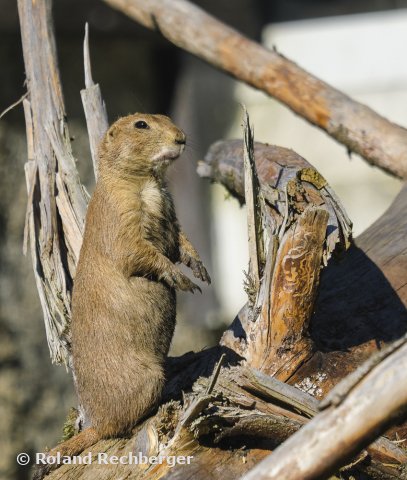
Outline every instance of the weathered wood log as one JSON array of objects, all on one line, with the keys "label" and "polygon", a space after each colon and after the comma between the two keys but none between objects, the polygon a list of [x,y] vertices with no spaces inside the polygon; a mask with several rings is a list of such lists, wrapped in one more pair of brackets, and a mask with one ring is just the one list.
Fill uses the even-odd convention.
[{"label": "weathered wood log", "polygon": [[[313,346],[308,334],[308,330],[319,281],[320,264],[327,262],[334,251],[341,252],[350,245],[352,224],[324,178],[301,157],[288,149],[256,143],[254,147],[255,161],[260,183],[260,191],[266,202],[264,223],[270,243],[265,273],[254,306],[249,296],[248,321],[239,326],[242,318],[237,319],[222,340],[222,344],[234,349],[245,358],[248,364],[284,380],[289,378],[301,364],[312,357]],[[217,142],[210,150],[206,158],[206,163],[201,163],[198,168],[200,174],[220,181],[225,184],[229,191],[243,202],[242,151],[242,142],[238,141]],[[235,334],[239,328],[243,328],[243,332]]]},{"label": "weathered wood log", "polygon": [[[223,348],[216,347],[196,354],[190,353],[178,358],[169,359],[168,365],[170,380],[167,385],[165,395],[169,400],[161,406],[154,416],[136,428],[132,439],[119,439],[100,442],[81,455],[85,456],[92,451],[93,462],[89,465],[64,465],[47,477],[51,480],[90,479],[98,478],[111,479],[128,476],[133,479],[183,478],[189,476],[199,479],[215,478],[230,479],[238,478],[272,450],[309,422],[309,418],[317,414],[318,402],[308,394],[252,369],[234,366],[240,361],[233,352]],[[369,446],[364,463],[349,467],[348,473],[358,478],[359,473],[369,471],[370,478],[392,479],[399,478],[398,469],[407,459],[407,453],[383,437]],[[144,465],[114,465],[98,464],[98,453],[127,457],[130,453],[137,457],[144,456]],[[170,467],[169,463],[175,456],[194,456],[191,464]],[[214,374],[217,370],[217,364],[222,355],[226,356],[220,374],[214,383]],[[145,463],[149,456],[162,457],[161,463],[154,465]]]},{"label": "weathered wood log", "polygon": [[[310,362],[297,372],[299,377],[295,376],[290,380],[294,383],[302,377],[307,378],[307,368],[316,389],[321,383],[318,379],[325,372],[326,379],[322,388],[321,395],[330,390],[333,385],[332,381],[338,371],[338,366],[342,371],[341,376],[351,372],[360,362],[389,342],[401,337],[407,330],[407,246],[405,240],[407,233],[407,220],[404,212],[407,205],[407,186],[405,186],[384,215],[355,240],[355,244],[349,250],[342,262],[332,264],[322,273],[320,290],[314,315],[311,322],[311,335],[319,352]],[[404,436],[407,431],[405,426],[399,435]]]},{"label": "weathered wood log", "polygon": [[205,12],[197,6],[185,0],[104,0],[112,7],[121,11],[146,27],[159,32],[169,41],[250,85],[267,93],[279,100],[308,121],[324,130],[351,151],[359,154],[370,163],[401,178],[407,178],[407,130],[385,119],[366,106],[357,102],[308,73],[276,51],[270,51],[245,37]]},{"label": "weathered wood log", "polygon": [[[282,478],[286,480],[310,480],[319,478],[323,479],[334,473],[346,460],[351,461],[352,457],[369,444],[379,434],[384,432],[396,419],[400,420],[407,419],[407,337],[405,337],[396,350],[381,362],[362,375],[360,380],[341,398],[332,396],[332,401],[323,412],[318,415],[304,428],[289,439],[272,454],[244,476],[244,480],[278,480]],[[401,476],[403,472],[394,465],[395,469]]]},{"label": "weathered wood log", "polygon": [[[252,322],[248,329],[248,338],[256,338],[249,345],[246,358],[250,365],[278,378],[283,380],[287,379],[295,372],[299,365],[305,362],[312,354],[312,348],[308,334],[308,328],[313,308],[319,282],[319,276],[328,217],[328,212],[321,208],[309,207],[299,216],[298,223],[287,231],[278,250],[271,282],[266,279],[267,285],[264,294],[260,296],[259,304],[261,304],[260,322]],[[266,270],[266,275],[271,275]]]},{"label": "weathered wood log", "polygon": [[[322,273],[320,289],[310,327],[310,337],[314,343],[313,354],[288,381],[310,390],[320,399],[341,379],[353,370],[372,353],[387,343],[402,336],[407,329],[407,247],[403,239],[407,234],[407,220],[402,213],[407,204],[407,186],[402,191],[384,215],[353,243],[342,259],[332,259]],[[255,148],[255,158],[262,192],[269,204],[276,204],[279,197],[275,189],[284,189],[284,171],[308,171],[309,163],[293,152],[287,149],[256,143]],[[243,202],[244,195],[242,142],[237,140],[214,143],[205,160],[198,168],[200,174],[223,184],[239,201]],[[222,339],[222,344],[234,349],[244,358],[247,354],[247,339],[253,325],[249,318],[249,304],[239,314]],[[341,208],[336,208],[337,217],[331,213],[328,228],[331,233],[341,230],[349,236],[349,221]],[[340,204],[329,187],[315,173],[311,180],[325,189],[325,198],[335,206]],[[327,241],[333,246],[345,245],[341,233],[335,240],[342,239],[338,244],[328,236]],[[284,211],[281,204],[270,210],[278,222],[278,211]],[[332,227],[336,217],[341,229]]]},{"label": "weathered wood log", "polygon": [[19,0],[18,5],[28,92],[28,99],[24,102],[29,150],[27,169],[27,187],[29,194],[29,203],[27,211],[27,234],[30,238],[33,266],[44,316],[47,338],[52,360],[57,363],[69,364],[69,339],[70,293],[77,260],[81,244],[87,201],[87,196],[80,182],[71,149],[55,51],[55,44],[50,10],[51,2],[44,0],[35,1],[27,0]]},{"label": "weathered wood log", "polygon": [[[244,355],[248,364],[281,379],[287,379],[312,353],[312,346],[307,333],[319,281],[320,268],[324,251],[327,259],[332,252],[325,247],[328,220],[330,216],[328,203],[318,189],[327,188],[327,182],[314,170],[310,168],[304,170],[291,168],[290,173],[282,174],[275,181],[282,183],[278,186],[267,184],[268,190],[273,189],[274,201],[268,196],[268,209],[266,205],[266,196],[260,186],[254,155],[255,151],[253,137],[248,115],[245,109],[243,127],[243,150],[244,188],[247,211],[249,251],[250,255],[246,289],[248,295],[250,321],[246,332],[247,346]],[[344,212],[339,211],[334,217],[335,227],[339,225],[338,216],[344,216]],[[336,227],[337,238],[347,236],[341,229]],[[266,262],[264,245],[268,240],[269,245]],[[313,193],[312,197],[307,195],[307,190]]]}]

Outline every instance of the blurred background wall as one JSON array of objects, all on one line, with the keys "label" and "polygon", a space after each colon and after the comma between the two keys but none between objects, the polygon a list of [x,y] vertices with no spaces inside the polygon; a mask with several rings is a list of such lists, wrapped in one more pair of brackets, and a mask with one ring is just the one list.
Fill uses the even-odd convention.
[{"label": "blurred background wall", "polygon": [[[195,175],[196,161],[204,155],[209,145],[220,138],[240,137],[240,102],[247,104],[258,140],[293,148],[318,168],[338,192],[355,224],[355,232],[360,232],[382,213],[399,189],[398,182],[367,166],[357,157],[348,158],[346,150],[269,98],[244,86],[189,55],[179,51],[158,36],[142,28],[97,0],[54,0],[54,11],[60,67],[73,146],[82,179],[91,192],[93,185],[90,157],[79,91],[83,87],[82,46],[84,22],[90,23],[93,76],[101,85],[111,122],[122,115],[136,111],[167,113],[187,132],[190,146],[171,171],[171,185],[181,223],[207,264],[213,280],[212,286],[203,288],[203,295],[180,294],[179,321],[171,353],[177,354],[215,344],[222,329],[245,301],[242,271],[247,265],[245,213],[233,200],[224,201],[225,193],[220,187],[210,186]],[[40,307],[35,288],[30,259],[21,255],[26,199],[23,168],[26,157],[24,119],[20,105],[0,120],[0,450],[0,479],[28,479],[28,469],[18,468],[15,462],[15,453],[43,451],[45,445],[52,446],[61,438],[61,427],[69,407],[76,405],[70,377],[63,368],[50,365]],[[407,0],[295,0],[203,0],[196,2],[211,13],[253,38],[277,49],[310,71],[402,125],[407,125],[407,75],[403,49],[406,44],[407,20]],[[15,0],[0,0],[0,112],[24,94],[24,73]]]}]

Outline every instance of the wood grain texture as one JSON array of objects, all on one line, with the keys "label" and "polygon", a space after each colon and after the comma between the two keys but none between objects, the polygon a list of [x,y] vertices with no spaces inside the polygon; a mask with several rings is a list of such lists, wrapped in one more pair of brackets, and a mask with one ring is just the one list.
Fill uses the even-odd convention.
[{"label": "wood grain texture", "polygon": [[[346,247],[343,237],[349,234],[349,220],[328,185],[312,180],[321,187],[327,205],[330,201],[335,207],[336,216],[331,213],[328,222],[328,230],[332,233],[342,232],[335,240],[328,237],[326,241],[339,247],[339,258],[331,258],[327,267],[322,272],[319,290],[310,324],[309,335],[313,343],[313,355],[290,377],[289,382],[311,392],[319,398],[323,397],[336,383],[353,370],[370,355],[385,344],[402,336],[407,330],[407,276],[406,249],[407,221],[403,213],[407,204],[407,186],[403,189],[383,216],[363,234],[355,240],[345,254],[340,251]],[[276,191],[284,191],[287,180],[283,169],[303,171],[310,166],[307,161],[289,149],[255,143],[256,165],[262,190],[267,202],[277,207],[269,211],[275,222],[283,222],[278,212],[284,211],[284,205]],[[211,148],[203,164],[199,165],[199,172],[223,184],[231,194],[243,202],[242,152],[242,141],[216,142]],[[222,343],[232,348],[242,356],[246,355],[248,340],[253,334],[247,305],[241,311],[223,337]],[[317,203],[315,192],[307,190],[309,197]],[[304,185],[309,188],[305,180]]]},{"label": "wood grain texture", "polygon": [[329,213],[322,208],[317,208],[310,206],[299,217],[297,222],[285,233],[277,254],[274,271],[265,273],[272,276],[269,289],[258,303],[262,305],[261,316],[262,321],[249,323],[248,338],[255,338],[255,342],[250,342],[246,354],[249,365],[281,380],[286,380],[296,371],[299,366],[312,356],[312,346],[308,333],[308,328],[312,313],[317,292],[328,219]]},{"label": "wood grain texture", "polygon": [[106,106],[103,100],[99,84],[95,84],[92,77],[89,44],[89,27],[86,23],[85,31],[84,46],[83,45],[84,55],[85,89],[80,90],[87,126],[91,153],[95,177],[97,180],[98,172],[98,146],[109,125],[108,120]]},{"label": "wood grain texture", "polygon": [[[51,16],[51,2],[47,0],[19,0],[18,5],[23,49],[28,91],[28,100],[24,103],[29,147],[29,161],[34,163],[37,174],[27,174],[30,201],[27,216],[33,266],[42,307],[51,357],[53,362],[69,364],[69,341],[70,293],[81,242],[87,202],[87,196],[80,182],[71,149],[62,93],[55,51],[55,44]],[[29,166],[27,171],[33,172],[33,168]]]},{"label": "wood grain texture", "polygon": [[[206,478],[233,480],[247,472],[270,452],[306,425],[317,410],[319,402],[309,395],[253,369],[236,366],[237,358],[232,352],[222,348],[217,347],[194,354],[189,353],[177,358],[170,358],[168,362],[169,381],[165,393],[166,401],[154,416],[134,429],[132,438],[102,441],[83,453],[93,452],[93,459],[100,452],[119,456],[133,454],[172,456],[179,455],[194,455],[191,465],[176,465],[171,468],[166,460],[159,465],[98,465],[95,460],[91,465],[62,466],[48,476],[50,480],[96,479],[141,478],[158,479]],[[407,453],[382,436],[369,447],[365,463],[349,469],[348,473],[356,477],[367,470],[372,478],[392,480],[398,477],[395,467],[385,467],[385,462],[398,466],[407,460]],[[220,357],[226,354],[223,366],[212,391],[208,395],[208,389]]]},{"label": "wood grain texture", "polygon": [[252,128],[247,110],[244,107],[243,120],[243,131],[244,145],[243,154],[245,199],[247,218],[249,253],[249,265],[248,282],[253,284],[250,288],[259,288],[262,275],[265,264],[264,237],[264,229],[263,221],[265,214],[265,204],[263,196],[261,194],[254,156],[254,141]]},{"label": "wood grain texture", "polygon": [[[260,191],[265,200],[264,227],[270,240],[264,274],[254,307],[249,295],[247,319],[239,315],[228,331],[223,336],[221,343],[233,349],[246,359],[248,364],[285,380],[291,377],[301,364],[313,357],[313,343],[308,331],[318,287],[321,266],[326,265],[333,252],[339,254],[348,248],[351,238],[351,223],[339,201],[323,177],[304,159],[291,150],[259,143],[254,143],[254,156],[260,184]],[[199,174],[222,182],[234,196],[243,202],[243,158],[242,142],[233,140],[214,144],[202,164],[198,168]]]},{"label": "wood grain texture", "polygon": [[[241,480],[278,480],[283,478],[287,480],[309,480],[326,478],[346,461],[351,461],[352,457],[369,444],[378,434],[383,433],[396,418],[401,420],[407,418],[407,342],[374,368],[349,393],[342,403],[323,411],[300,431],[289,439],[271,455],[252,470]],[[394,473],[402,479],[402,470],[394,463]]]}]

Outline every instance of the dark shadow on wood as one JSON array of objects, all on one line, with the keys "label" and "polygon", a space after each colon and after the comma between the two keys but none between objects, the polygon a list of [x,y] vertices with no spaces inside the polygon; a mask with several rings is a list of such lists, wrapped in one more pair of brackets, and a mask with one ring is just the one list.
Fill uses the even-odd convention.
[{"label": "dark shadow on wood", "polygon": [[315,313],[311,322],[311,336],[315,344],[316,349],[324,352],[333,351],[346,351],[350,348],[360,346],[369,342],[375,342],[378,349],[382,343],[386,343],[401,337],[407,330],[407,311],[402,301],[379,267],[357,246],[353,245],[347,253],[344,259],[336,264],[333,260],[328,268],[322,272],[320,292],[317,300]]},{"label": "dark shadow on wood", "polygon": [[231,349],[223,346],[216,346],[199,352],[189,352],[179,357],[168,357],[166,364],[166,374],[167,382],[164,388],[162,403],[171,400],[177,400],[182,398],[182,392],[186,392],[191,391],[192,384],[200,377],[211,377],[215,366],[219,361],[222,355],[226,354],[221,365],[225,367],[237,365],[244,359]]}]

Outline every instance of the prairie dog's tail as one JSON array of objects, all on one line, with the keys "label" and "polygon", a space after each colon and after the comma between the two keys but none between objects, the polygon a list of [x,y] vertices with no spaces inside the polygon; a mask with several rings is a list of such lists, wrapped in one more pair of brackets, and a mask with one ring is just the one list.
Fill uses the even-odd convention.
[{"label": "prairie dog's tail", "polygon": [[[56,457],[57,455],[61,457],[72,457],[79,454],[86,449],[98,442],[101,438],[100,434],[95,429],[90,427],[81,432],[68,440],[62,443],[47,453],[45,458],[49,457]],[[39,463],[34,467],[33,480],[41,480],[46,475],[60,466],[60,463],[48,463],[46,459],[45,459],[45,463]]]}]

